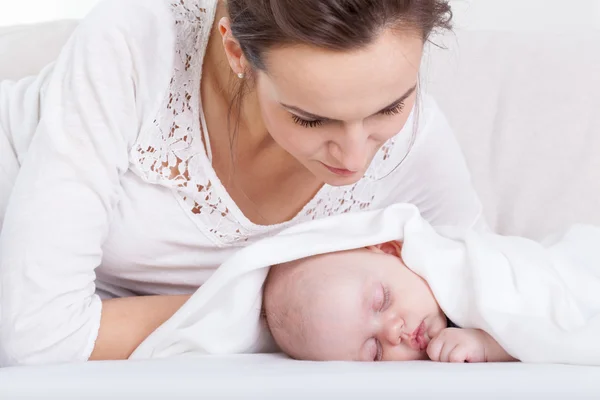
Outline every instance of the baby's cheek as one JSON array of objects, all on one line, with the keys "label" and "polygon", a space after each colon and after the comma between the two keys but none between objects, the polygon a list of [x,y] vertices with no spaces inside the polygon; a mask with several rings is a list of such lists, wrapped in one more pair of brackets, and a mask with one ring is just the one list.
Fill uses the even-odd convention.
[{"label": "baby's cheek", "polygon": [[446,329],[447,329],[447,321],[445,316],[439,316],[441,317],[437,318],[437,323],[429,330],[428,335],[430,339],[431,340],[432,340],[438,336]]},{"label": "baby's cheek", "polygon": [[384,352],[384,361],[414,361],[427,360],[429,359],[427,355],[426,351],[418,351],[411,348],[403,345],[399,345],[389,349],[387,352]]},{"label": "baby's cheek", "polygon": [[369,362],[374,361],[377,359],[378,355],[378,348],[377,343],[375,339],[369,339],[365,345],[360,353],[360,361]]}]

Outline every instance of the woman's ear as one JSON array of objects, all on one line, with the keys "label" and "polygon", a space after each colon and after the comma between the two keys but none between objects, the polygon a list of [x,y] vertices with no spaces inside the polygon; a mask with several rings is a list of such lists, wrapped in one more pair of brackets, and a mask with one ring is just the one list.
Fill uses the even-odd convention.
[{"label": "woman's ear", "polygon": [[231,27],[229,18],[223,17],[219,22],[218,28],[222,38],[223,47],[231,69],[236,75],[246,73],[247,67],[247,63],[240,45],[231,32]]},{"label": "woman's ear", "polygon": [[369,249],[374,251],[399,257],[401,257],[402,246],[401,242],[396,241],[393,241],[366,247]]}]

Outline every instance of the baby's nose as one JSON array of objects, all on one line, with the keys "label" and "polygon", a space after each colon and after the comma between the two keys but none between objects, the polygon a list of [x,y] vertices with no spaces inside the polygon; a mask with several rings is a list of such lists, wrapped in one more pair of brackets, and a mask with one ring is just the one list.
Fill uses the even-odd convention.
[{"label": "baby's nose", "polygon": [[403,331],[404,325],[404,319],[398,318],[393,320],[388,324],[387,335],[387,339],[391,345],[398,345],[404,340],[406,340],[405,335]]}]

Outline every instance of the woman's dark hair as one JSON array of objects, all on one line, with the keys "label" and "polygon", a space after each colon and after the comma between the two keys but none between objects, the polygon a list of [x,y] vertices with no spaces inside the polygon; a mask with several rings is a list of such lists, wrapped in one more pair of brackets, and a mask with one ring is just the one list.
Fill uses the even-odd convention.
[{"label": "woman's dark hair", "polygon": [[[373,43],[385,29],[413,32],[422,36],[424,42],[428,40],[433,31],[451,29],[452,12],[447,0],[226,0],[233,36],[237,39],[246,58],[254,69],[266,71],[265,53],[272,48],[290,45],[308,45],[335,51],[349,51],[361,49]],[[231,123],[231,114],[235,108],[239,114],[246,86],[242,83],[233,97],[229,115],[229,126]],[[236,118],[234,130],[230,130],[230,143],[233,156],[240,118]],[[252,81],[252,73],[248,78]]]},{"label": "woman's dark hair", "polygon": [[345,51],[363,48],[375,41],[382,31],[388,28],[417,31],[426,41],[434,30],[451,28],[452,12],[447,0],[227,0],[232,32],[239,43],[247,59],[255,69],[265,70],[264,53],[275,46],[305,44],[330,50]]}]

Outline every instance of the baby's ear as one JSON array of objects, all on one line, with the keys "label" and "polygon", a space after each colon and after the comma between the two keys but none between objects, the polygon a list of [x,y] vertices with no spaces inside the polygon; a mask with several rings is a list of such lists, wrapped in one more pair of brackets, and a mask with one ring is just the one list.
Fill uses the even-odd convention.
[{"label": "baby's ear", "polygon": [[397,241],[393,241],[380,244],[367,247],[368,249],[399,257],[401,256],[402,244]]}]

